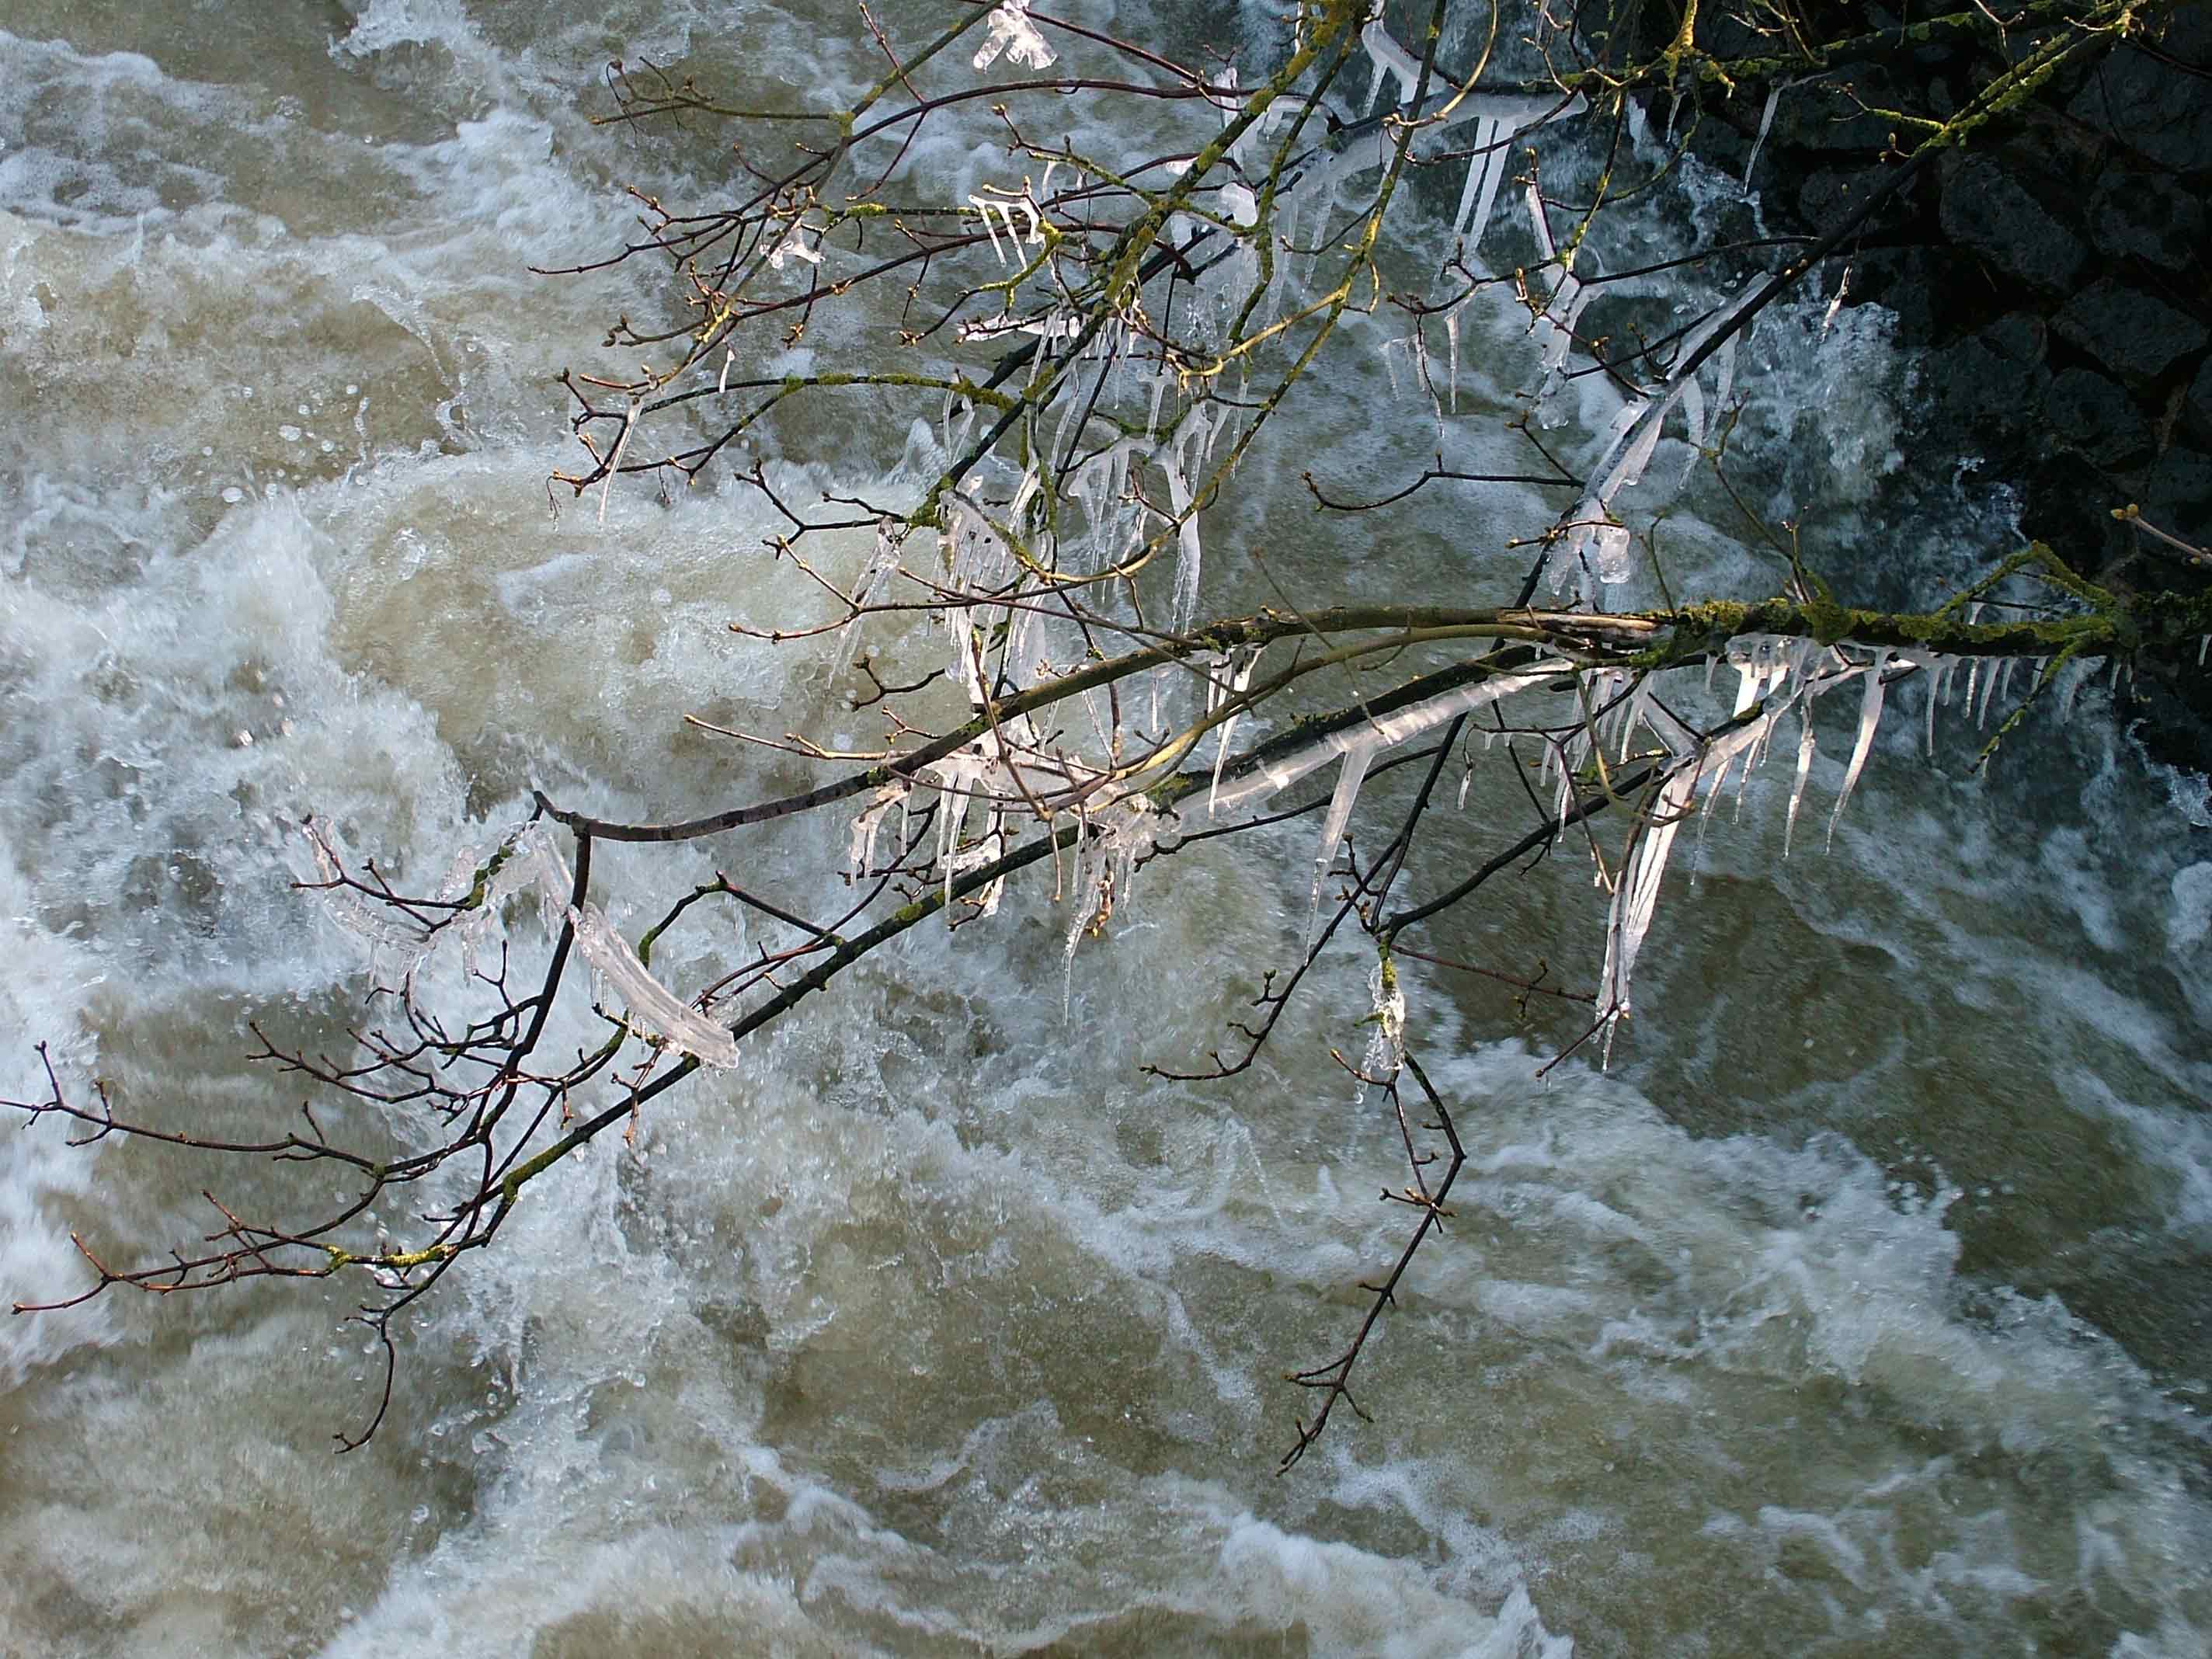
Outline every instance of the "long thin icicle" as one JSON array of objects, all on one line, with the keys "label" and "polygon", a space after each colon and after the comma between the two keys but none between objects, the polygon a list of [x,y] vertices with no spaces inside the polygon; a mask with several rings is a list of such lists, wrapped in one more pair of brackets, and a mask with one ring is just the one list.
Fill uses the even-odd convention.
[{"label": "long thin icicle", "polygon": [[1357,798],[1373,759],[1383,745],[1381,738],[1370,731],[1363,732],[1363,740],[1346,750],[1324,821],[1320,848],[1316,856],[1305,944],[1310,946],[1322,884],[1350,819]]},{"label": "long thin icicle", "polygon": [[1789,857],[1794,830],[1814,753],[1815,739],[1809,699],[1800,708],[1802,726],[1796,771],[1785,817],[1784,856]]},{"label": "long thin icicle", "polygon": [[1860,720],[1852,754],[1832,811],[1826,842],[1832,851],[1834,832],[1869,754],[1882,710],[1884,698],[1883,673],[1891,653],[1887,649],[1877,649],[1869,665],[1863,671],[1864,688]]}]

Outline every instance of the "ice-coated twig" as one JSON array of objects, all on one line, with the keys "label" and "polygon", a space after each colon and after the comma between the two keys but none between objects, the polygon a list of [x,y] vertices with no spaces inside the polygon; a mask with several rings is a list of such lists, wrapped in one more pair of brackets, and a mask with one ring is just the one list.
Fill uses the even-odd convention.
[{"label": "ice-coated twig", "polygon": [[1443,693],[1380,718],[1374,718],[1332,732],[1291,754],[1270,759],[1244,776],[1224,781],[1216,793],[1217,807],[1231,812],[1256,805],[1364,743],[1378,740],[1382,748],[1393,748],[1456,716],[1536,686],[1566,684],[1576,669],[1564,659],[1547,659],[1522,672],[1498,675]]},{"label": "ice-coated twig", "polygon": [[628,941],[595,904],[588,903],[567,912],[580,952],[627,1005],[629,1024],[641,1037],[678,1048],[711,1066],[727,1070],[738,1065],[738,1050],[731,1033],[710,1018],[687,1006],[651,975]]},{"label": "ice-coated twig", "polygon": [[1395,1078],[1404,1063],[1407,1001],[1394,964],[1386,955],[1370,975],[1371,1008],[1369,1018],[1374,1027],[1361,1067],[1363,1090],[1367,1082],[1386,1083]]}]

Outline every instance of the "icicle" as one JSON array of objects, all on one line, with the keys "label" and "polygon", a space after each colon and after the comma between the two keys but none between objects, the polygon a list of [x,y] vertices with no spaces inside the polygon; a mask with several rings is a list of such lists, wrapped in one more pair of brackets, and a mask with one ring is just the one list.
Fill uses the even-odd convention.
[{"label": "icicle", "polygon": [[1639,838],[1615,887],[1609,909],[1607,943],[1599,998],[1600,1016],[1607,1024],[1603,1058],[1608,1065],[1613,1039],[1620,1020],[1631,1013],[1629,988],[1635,962],[1656,912],[1656,899],[1679,825],[1693,800],[1699,775],[1695,763],[1682,766],[1663,784],[1654,808],[1654,819]]},{"label": "icicle", "polygon": [[1705,395],[1694,375],[1686,380],[1682,389],[1682,403],[1688,450],[1680,483],[1686,482],[1702,456],[1702,448],[1706,426],[1707,410]]},{"label": "icicle", "polygon": [[1471,254],[1478,248],[1490,218],[1499,185],[1508,167],[1508,131],[1504,119],[1492,116],[1477,120],[1474,141],[1475,151],[1454,222],[1454,233]]},{"label": "icicle", "polygon": [[1460,314],[1457,307],[1446,313],[1444,323],[1449,349],[1449,405],[1452,412],[1456,413],[1456,396],[1460,349]]},{"label": "icicle", "polygon": [[1592,538],[1596,555],[1595,573],[1600,582],[1607,585],[1619,585],[1630,580],[1634,571],[1632,534],[1626,526],[1608,524],[1597,527]]},{"label": "icicle", "polygon": [[1790,83],[1779,80],[1771,88],[1765,103],[1754,141],[1749,154],[1742,177],[1742,183],[1748,188],[1760,150],[1767,138],[1775,115],[1781,94]]},{"label": "icicle", "polygon": [[1999,666],[2008,666],[2010,659],[2005,659],[2002,664],[1990,664],[1983,678],[1983,693],[1976,722],[1978,730],[1985,728],[1991,705],[1997,690]]},{"label": "icicle", "polygon": [[1027,15],[1029,0],[1004,0],[989,15],[988,39],[971,60],[971,67],[979,71],[988,68],[1004,51],[1009,65],[1043,70],[1055,61],[1055,56]]},{"label": "icicle", "polygon": [[1310,945],[1322,887],[1351,817],[1358,793],[1373,758],[1384,744],[1371,731],[1345,753],[1338,781],[1324,819],[1320,849],[1316,858],[1305,944]]},{"label": "icicle", "polygon": [[1732,717],[1740,717],[1748,710],[1758,698],[1765,680],[1764,666],[1759,659],[1760,646],[1754,646],[1740,657],[1731,655],[1730,661],[1739,675],[1739,685]]},{"label": "icicle", "polygon": [[1863,671],[1864,687],[1861,716],[1853,750],[1832,813],[1827,837],[1828,848],[1832,851],[1834,831],[1869,754],[1882,709],[1884,693],[1882,674],[1891,653],[1887,649],[1877,649],[1869,665]]},{"label": "icicle", "polygon": [[894,805],[903,806],[910,793],[910,785],[897,782],[877,791],[871,802],[854,820],[848,847],[848,863],[854,879],[866,878],[872,860],[872,851],[880,826]]},{"label": "icicle", "polygon": [[1639,677],[1631,696],[1628,708],[1621,726],[1619,760],[1626,764],[1638,726],[1648,721],[1648,704],[1650,695],[1650,678],[1648,673]]},{"label": "icicle", "polygon": [[2081,690],[2094,672],[2095,665],[2077,659],[2058,671],[2062,683],[2058,687],[2057,715],[2062,724],[2070,719]]},{"label": "icicle", "polygon": [[1811,707],[1809,700],[1800,707],[1801,732],[1796,771],[1785,817],[1784,858],[1789,856],[1794,830],[1814,753],[1815,741]]},{"label": "icicle", "polygon": [[1740,336],[1732,336],[1716,352],[1712,360],[1717,366],[1716,386],[1712,397],[1714,406],[1725,409],[1731,391]]},{"label": "icicle", "polygon": [[1941,660],[1940,657],[1917,656],[1928,681],[1925,702],[1925,755],[1932,761],[1934,755],[1936,720],[1939,700],[1936,676]]},{"label": "icicle", "polygon": [[1560,370],[1573,343],[1573,331],[1581,313],[1595,294],[1571,274],[1563,278],[1544,312],[1535,318],[1534,326],[1541,344],[1541,367],[1548,375]]},{"label": "icicle", "polygon": [[1179,551],[1170,618],[1170,629],[1178,632],[1187,626],[1195,612],[1200,573],[1201,552],[1200,529],[1192,489],[1176,456],[1164,454],[1158,459],[1169,484],[1170,506],[1178,520],[1176,530]]},{"label": "icicle", "polygon": [[[1210,684],[1207,711],[1210,714],[1228,697],[1243,693],[1266,647],[1261,644],[1237,647],[1230,653],[1225,664],[1225,685],[1219,679]],[[1217,811],[1222,772],[1234,732],[1242,717],[1242,710],[1231,713],[1222,722],[1208,799],[1208,815],[1211,818]]]},{"label": "icicle", "polygon": [[579,950],[586,961],[627,1004],[630,1026],[648,1041],[659,1040],[690,1054],[709,1066],[726,1069],[738,1065],[738,1049],[729,1031],[710,1018],[689,1006],[653,977],[629,944],[594,903],[567,911]]},{"label": "icicle", "polygon": [[1524,189],[1524,202],[1538,245],[1541,264],[1547,266],[1556,260],[1557,255],[1553,236],[1550,231],[1540,188],[1532,178]]},{"label": "icicle", "polygon": [[1419,84],[1420,63],[1391,37],[1379,16],[1364,26],[1360,40],[1376,64],[1370,88],[1362,109],[1363,112],[1372,110],[1386,78],[1395,77],[1398,84],[1400,106],[1411,102]]}]

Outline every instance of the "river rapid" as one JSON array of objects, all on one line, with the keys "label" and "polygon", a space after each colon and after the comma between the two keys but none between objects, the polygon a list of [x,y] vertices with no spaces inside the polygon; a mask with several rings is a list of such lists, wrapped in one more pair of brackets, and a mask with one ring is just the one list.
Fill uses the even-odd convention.
[{"label": "river rapid", "polygon": [[[2211,1069],[2201,1051],[2212,927],[2212,814],[2125,741],[2099,681],[1974,775],[1971,720],[1894,722],[1826,852],[1835,741],[1786,860],[1782,762],[1680,852],[1610,1071],[1580,1054],[1539,1080],[1575,1019],[1409,966],[1413,1037],[1469,1145],[1453,1231],[1424,1255],[1364,1364],[1366,1405],[1279,1479],[1299,1399],[1280,1374],[1334,1353],[1404,1234],[1397,1130],[1326,1059],[1361,1042],[1364,964],[1348,952],[1265,1062],[1231,1086],[1167,1084],[1138,1069],[1202,1055],[1304,925],[1314,825],[1196,848],[1142,874],[1137,901],[1062,981],[1058,913],[1017,894],[992,923],[913,937],[658,1106],[637,1136],[564,1165],[409,1334],[391,1420],[365,1449],[333,1457],[378,1379],[343,1285],[123,1300],[0,1323],[0,1655],[1691,1654],[2201,1654],[2211,1638]],[[530,785],[613,817],[696,812],[805,775],[683,727],[687,712],[781,732],[836,706],[836,641],[774,651],[727,630],[808,613],[809,578],[758,550],[773,513],[727,481],[665,505],[645,485],[550,511],[547,474],[577,461],[554,374],[599,366],[607,322],[665,303],[642,267],[546,279],[622,235],[629,182],[702,198],[727,165],[714,144],[592,126],[609,58],[678,63],[763,98],[873,78],[872,46],[843,7],[619,0],[583,11],[495,1],[7,0],[0,46],[0,1096],[42,1091],[35,1043],[132,1109],[210,1133],[265,1133],[299,1091],[246,1060],[252,1019],[287,1043],[343,1047],[368,961],[295,879],[310,813],[393,871],[431,878],[526,813]],[[1904,475],[1911,380],[1870,309],[1823,324],[1817,298],[1747,347],[1747,462],[1820,547],[1954,574],[2002,529],[2002,497]],[[79,1288],[72,1227],[141,1254],[206,1230],[202,1188],[276,1200],[289,1176],[64,1141],[46,1123],[0,1143],[0,1285],[15,1299]],[[1319,453],[1380,490],[1418,462],[1429,414],[1382,317],[1211,532],[1214,604],[1364,556],[1314,520],[1297,474]],[[1595,980],[1603,902],[1569,854],[1431,939],[1439,954]],[[827,895],[845,825],[809,822],[748,844],[614,861],[647,904],[740,857],[762,880]],[[1437,569],[1508,556],[1465,544],[1552,510],[1509,489],[1413,502],[1390,531]],[[1771,584],[1694,490],[1668,536],[1688,568]],[[787,483],[836,484],[877,440],[785,434]],[[1468,409],[1527,379],[1525,346],[1504,324],[1469,346]],[[1277,549],[1265,574],[1237,565],[1244,535]]]}]

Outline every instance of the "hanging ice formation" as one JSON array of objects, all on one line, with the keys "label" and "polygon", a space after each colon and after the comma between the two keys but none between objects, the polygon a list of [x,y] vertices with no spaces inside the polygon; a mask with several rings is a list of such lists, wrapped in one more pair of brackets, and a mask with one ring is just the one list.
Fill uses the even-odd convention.
[{"label": "hanging ice formation", "polygon": [[[1729,643],[1726,659],[1740,676],[1732,722],[1703,741],[1657,703],[1638,694],[1622,715],[1622,750],[1638,725],[1651,733],[1670,757],[1653,806],[1643,819],[1613,884],[1598,1001],[1607,1054],[1617,1024],[1631,1012],[1629,980],[1650,924],[1677,828],[1703,793],[1708,810],[1735,767],[1741,781],[1758,764],[1779,723],[1794,713],[1800,723],[1785,823],[1785,854],[1797,817],[1815,749],[1811,705],[1821,695],[1856,680],[1862,695],[1852,746],[1831,816],[1830,837],[1863,773],[1894,677],[1917,671],[1925,683],[1930,720],[1962,662],[1984,678],[1979,714],[1967,697],[1966,713],[1984,720],[1990,703],[2001,696],[2014,659],[1984,663],[1917,648],[1875,647],[1859,659],[1842,649],[1803,638],[1747,636]],[[1589,738],[1582,738],[1559,756],[1565,805],[1573,772],[1587,759]]]},{"label": "hanging ice formation", "polygon": [[626,1006],[625,1024],[652,1044],[678,1048],[710,1066],[726,1069],[738,1065],[738,1049],[730,1032],[713,1018],[690,1006],[653,976],[624,937],[594,903],[567,910],[578,949],[607,989],[619,994]]},{"label": "hanging ice formation", "polygon": [[[1265,647],[1255,646],[1238,647],[1216,660],[1209,675],[1206,714],[1212,716],[1229,700],[1244,694]],[[1220,727],[1208,799],[1209,817],[1218,810],[1221,776],[1236,727],[1243,717],[1241,708],[1228,713]]]},{"label": "hanging ice formation", "polygon": [[1010,64],[1042,70],[1055,61],[1055,56],[1028,15],[1028,0],[1005,0],[989,14],[988,40],[972,58],[972,67],[978,71],[989,68],[1003,50]]},{"label": "hanging ice formation", "polygon": [[1505,94],[1472,94],[1455,114],[1454,126],[1465,120],[1474,121],[1473,158],[1454,222],[1454,234],[1471,255],[1478,248],[1490,219],[1499,186],[1510,171],[1512,140],[1545,125],[1579,114],[1586,106],[1579,93],[1568,99]]},{"label": "hanging ice formation", "polygon": [[1362,113],[1373,110],[1386,78],[1395,78],[1398,85],[1397,106],[1402,106],[1413,100],[1420,80],[1420,63],[1389,34],[1379,16],[1365,24],[1360,38],[1375,66],[1370,90],[1362,107]]},{"label": "hanging ice formation", "polygon": [[[1454,100],[1434,134],[1445,135],[1472,123],[1472,161],[1454,222],[1454,234],[1471,252],[1480,243],[1499,185],[1510,169],[1510,143],[1516,137],[1546,124],[1580,113],[1587,106],[1579,94],[1566,96],[1473,92],[1462,94],[1440,76],[1431,75],[1432,88]],[[1392,37],[1379,17],[1365,25],[1360,40],[1374,64],[1374,75],[1361,112],[1372,109],[1386,79],[1395,78],[1401,106],[1412,100],[1419,82],[1420,61]],[[1387,145],[1375,164],[1388,162]],[[1441,142],[1455,145],[1462,140],[1449,137]]]},{"label": "hanging ice formation", "polygon": [[[397,921],[392,913],[342,886],[325,889],[334,919],[377,948],[398,952],[404,978],[410,978],[449,937],[459,939],[465,971],[472,972],[483,935],[496,927],[506,899],[533,887],[550,934],[562,918],[574,928],[577,948],[605,986],[623,996],[632,1030],[658,1046],[673,1047],[718,1068],[738,1064],[737,1044],[726,1029],[679,999],[653,976],[624,937],[593,903],[573,908],[574,878],[544,823],[533,821],[516,828],[480,866],[473,854],[458,859],[441,895],[447,902],[471,899],[465,915],[437,933]],[[340,872],[336,850],[316,825],[306,830],[319,873],[325,883],[338,881]]]},{"label": "hanging ice formation", "polygon": [[1407,1000],[1394,967],[1387,957],[1376,968],[1370,976],[1370,1009],[1369,1018],[1374,1028],[1360,1068],[1364,1079],[1378,1083],[1387,1083],[1396,1077],[1404,1061]]},{"label": "hanging ice formation", "polygon": [[[1691,367],[1708,342],[1738,317],[1760,289],[1749,283],[1739,295],[1708,315],[1684,337],[1670,369],[1657,386],[1638,392],[1619,411],[1606,434],[1597,461],[1586,479],[1584,495],[1554,527],[1547,567],[1551,589],[1559,592],[1575,581],[1585,603],[1595,602],[1595,586],[1626,583],[1635,573],[1635,539],[1612,510],[1616,495],[1639,483],[1660,440],[1667,417],[1679,406],[1684,409],[1692,445],[1703,441],[1708,399],[1697,381],[1705,366]],[[1547,372],[1557,368],[1571,341],[1571,322],[1544,333],[1551,310],[1559,307],[1571,276],[1564,277],[1536,326],[1545,347]],[[1731,337],[1711,356],[1717,387],[1712,402],[1724,404],[1732,383],[1735,340]],[[1552,247],[1540,200],[1533,185],[1528,191],[1530,212],[1543,248]],[[1570,315],[1578,315],[1585,295],[1568,295]]]}]

